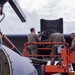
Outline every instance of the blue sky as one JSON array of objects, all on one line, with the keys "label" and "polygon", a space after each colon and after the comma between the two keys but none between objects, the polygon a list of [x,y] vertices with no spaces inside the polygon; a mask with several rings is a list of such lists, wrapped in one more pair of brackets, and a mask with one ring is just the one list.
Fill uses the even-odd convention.
[{"label": "blue sky", "polygon": [[6,3],[4,7],[4,11],[5,15],[6,15],[4,20],[0,23],[1,31],[5,34],[27,34],[29,33],[29,29],[32,27],[34,27],[36,30],[36,32],[40,31],[40,19],[45,18],[43,19],[54,20],[59,18],[63,18],[63,27],[65,35],[67,32],[68,34],[72,32],[75,32],[75,0],[17,0],[21,7],[23,11],[26,16],[26,21],[28,22],[22,23],[18,17],[15,13],[14,11],[9,4],[10,3]]}]

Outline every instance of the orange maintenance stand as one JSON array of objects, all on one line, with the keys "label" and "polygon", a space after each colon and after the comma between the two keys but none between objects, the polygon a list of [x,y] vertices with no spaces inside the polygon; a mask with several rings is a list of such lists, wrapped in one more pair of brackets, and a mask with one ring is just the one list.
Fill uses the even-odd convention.
[{"label": "orange maintenance stand", "polygon": [[[52,56],[50,55],[45,54],[47,55],[39,55],[41,54],[36,55],[32,55],[26,54],[27,49],[27,45],[35,44],[40,45],[47,45],[60,44],[64,44],[65,47],[63,48],[60,55],[52,55],[55,56],[60,56],[61,58],[61,65],[46,65],[45,68],[45,74],[43,75],[49,75],[57,73],[61,73],[61,75],[75,75],[75,74],[74,70],[72,73],[71,69],[72,67],[70,65],[75,63],[75,57],[74,59],[75,55],[75,51],[72,51],[70,52],[67,47],[67,43],[64,43],[60,42],[62,43],[58,42],[60,43],[54,42],[36,42],[32,43],[26,42],[25,44],[24,42],[23,56]],[[48,50],[46,51],[51,50],[51,47],[47,48],[37,48],[37,50],[46,50],[44,51]],[[50,59],[47,60],[50,61]],[[42,60],[43,60],[43,59],[42,58]]]}]

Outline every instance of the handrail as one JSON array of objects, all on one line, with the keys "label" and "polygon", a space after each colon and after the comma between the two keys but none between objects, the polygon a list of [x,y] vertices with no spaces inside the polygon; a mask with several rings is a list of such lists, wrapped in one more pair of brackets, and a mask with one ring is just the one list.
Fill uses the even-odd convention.
[{"label": "handrail", "polygon": [[57,42],[27,42],[23,44],[26,45],[36,44],[34,45],[39,44],[37,45],[44,44],[52,44],[50,45],[57,44],[63,44],[67,45],[69,43]]},{"label": "handrail", "polygon": [[50,55],[40,55],[36,54],[38,55],[32,54],[34,55],[28,54],[26,55],[29,56],[34,56],[32,57],[39,56],[57,56],[57,57],[61,55],[52,55],[54,54]]},{"label": "handrail", "polygon": [[[24,47],[23,54],[25,56],[34,56],[32,57],[37,56],[61,56],[59,55],[35,55],[25,54],[26,52],[27,45],[48,45],[46,44],[51,45],[57,44],[58,45],[63,44],[64,45],[68,45],[68,43],[64,42],[66,43],[60,42],[31,42],[33,43],[29,42],[25,42],[27,43],[24,43]],[[47,48],[37,48],[37,50],[51,50],[51,47]]]}]

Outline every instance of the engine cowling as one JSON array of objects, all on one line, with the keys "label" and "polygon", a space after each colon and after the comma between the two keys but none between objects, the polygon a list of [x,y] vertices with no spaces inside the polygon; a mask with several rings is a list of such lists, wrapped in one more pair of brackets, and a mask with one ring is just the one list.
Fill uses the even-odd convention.
[{"label": "engine cowling", "polygon": [[2,45],[2,47],[0,47],[0,75],[38,75],[37,71],[33,65],[31,60],[25,57],[21,56],[13,51],[7,47]]}]

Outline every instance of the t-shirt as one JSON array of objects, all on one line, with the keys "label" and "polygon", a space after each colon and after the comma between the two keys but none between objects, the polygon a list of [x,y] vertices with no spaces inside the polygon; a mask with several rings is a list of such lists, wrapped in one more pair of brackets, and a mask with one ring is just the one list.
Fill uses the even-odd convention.
[{"label": "t-shirt", "polygon": [[72,41],[73,44],[74,42],[74,51],[75,49],[75,37]]},{"label": "t-shirt", "polygon": [[29,35],[28,33],[28,42],[38,42],[39,41],[38,36],[38,35],[34,33],[30,33]]},{"label": "t-shirt", "polygon": [[53,33],[52,35],[51,33],[50,41],[53,42],[63,42],[65,39],[63,35],[64,34],[58,33]]}]

